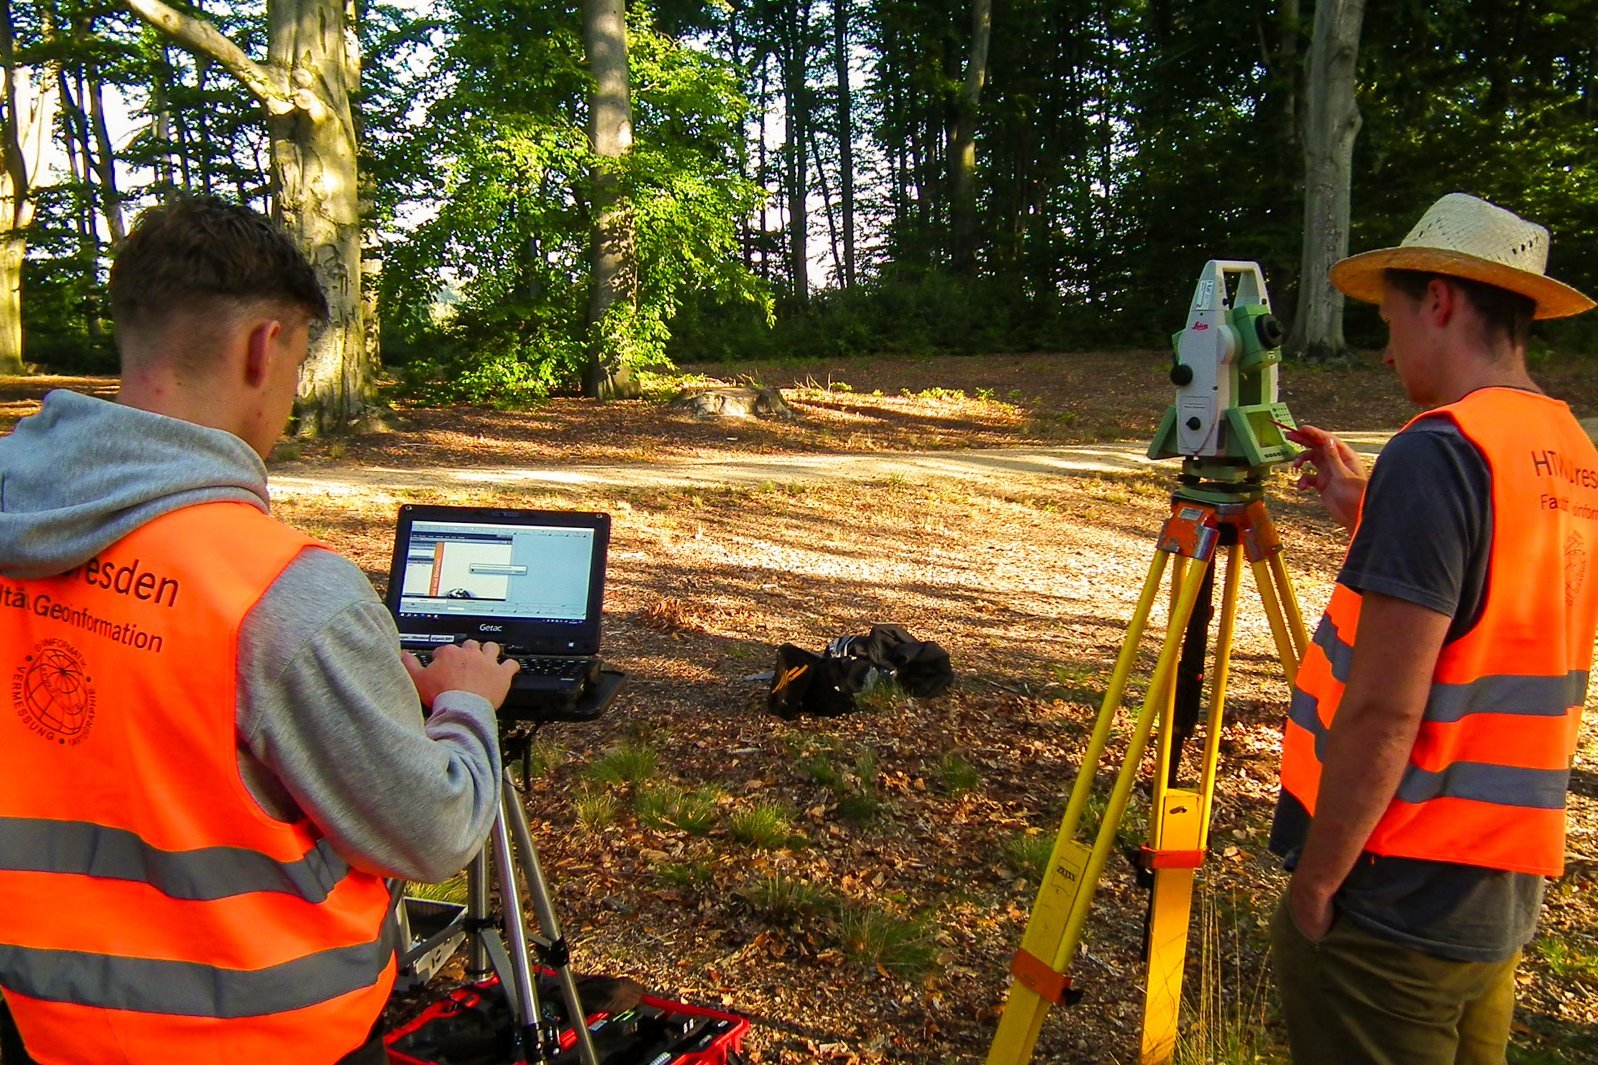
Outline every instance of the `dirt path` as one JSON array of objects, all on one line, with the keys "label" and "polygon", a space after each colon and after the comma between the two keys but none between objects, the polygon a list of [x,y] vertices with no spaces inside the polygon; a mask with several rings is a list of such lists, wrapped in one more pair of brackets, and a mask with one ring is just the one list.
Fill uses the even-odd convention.
[{"label": "dirt path", "polygon": [[[1001,448],[841,454],[763,455],[701,460],[667,459],[643,463],[589,464],[521,468],[397,467],[376,465],[330,466],[298,462],[275,465],[270,478],[275,496],[337,495],[358,491],[497,486],[579,491],[601,488],[684,488],[806,482],[873,482],[899,478],[909,483],[950,480],[992,485],[1078,474],[1098,475],[1163,467],[1174,470],[1174,462],[1149,460],[1142,444],[1106,444],[1047,448]],[[1392,434],[1384,432],[1345,433],[1344,439],[1360,453],[1375,456]]]}]

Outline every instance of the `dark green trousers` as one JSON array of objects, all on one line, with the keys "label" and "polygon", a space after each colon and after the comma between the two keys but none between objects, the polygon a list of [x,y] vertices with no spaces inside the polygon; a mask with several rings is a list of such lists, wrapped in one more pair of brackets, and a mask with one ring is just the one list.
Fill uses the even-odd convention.
[{"label": "dark green trousers", "polygon": [[1514,1003],[1514,971],[1520,955],[1498,963],[1461,962],[1425,954],[1368,932],[1347,920],[1336,920],[1327,936],[1315,943],[1305,937],[1291,917],[1284,897],[1271,926],[1273,964],[1295,1065],[1504,1065]]}]

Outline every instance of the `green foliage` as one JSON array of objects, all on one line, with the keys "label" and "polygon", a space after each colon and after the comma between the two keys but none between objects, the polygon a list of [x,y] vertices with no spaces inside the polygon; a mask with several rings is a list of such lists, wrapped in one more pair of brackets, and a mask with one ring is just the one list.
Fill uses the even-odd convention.
[{"label": "green foliage", "polygon": [[[1252,909],[1249,903],[1217,896],[1212,886],[1201,884],[1194,896],[1195,922],[1198,930],[1197,979],[1185,988],[1183,1020],[1178,1033],[1174,1065],[1290,1065],[1287,1049],[1278,1044],[1266,1020],[1276,996],[1261,961],[1266,955],[1267,941],[1263,933],[1248,937],[1238,916]],[[1256,932],[1264,927],[1255,922]]]},{"label": "green foliage", "polygon": [[736,894],[757,915],[775,924],[786,926],[805,919],[831,915],[839,911],[842,902],[830,889],[812,882],[780,873],[761,877],[740,889]]},{"label": "green foliage", "polygon": [[1022,832],[1008,837],[1003,842],[1003,851],[1007,862],[1033,882],[1040,883],[1052,852],[1055,838],[1046,834]]},{"label": "green foliage", "polygon": [[658,764],[658,754],[653,748],[635,741],[629,741],[612,748],[587,768],[585,776],[593,783],[611,785],[638,785],[648,780],[656,771]]},{"label": "green foliage", "polygon": [[851,754],[832,739],[800,736],[789,740],[788,746],[795,768],[804,776],[831,792],[839,818],[851,824],[862,827],[876,820],[887,808],[877,786],[878,771],[875,753],[869,748],[860,748]]},{"label": "green foliage", "polygon": [[688,791],[671,784],[654,784],[640,789],[635,800],[635,811],[641,823],[653,828],[666,828],[679,829],[695,836],[702,836],[709,833],[718,821],[718,805],[721,793],[714,788],[706,787]]},{"label": "green foliage", "polygon": [[734,256],[738,224],[761,194],[736,168],[747,104],[729,65],[654,30],[647,5],[630,5],[629,40],[635,142],[618,175],[635,235],[638,304],[618,303],[599,323],[588,323],[587,259],[593,223],[590,186],[596,167],[617,165],[594,156],[584,127],[590,83],[573,11],[519,0],[454,5],[444,66],[455,83],[429,110],[427,127],[409,151],[419,166],[445,162],[443,188],[419,190],[415,202],[437,209],[408,239],[391,246],[383,278],[383,311],[387,332],[407,354],[405,378],[412,390],[437,400],[474,400],[515,406],[577,387],[588,358],[597,350],[635,369],[665,366],[669,324],[685,297],[701,291],[761,308],[767,301],[762,287]]},{"label": "green foliage", "polygon": [[[533,742],[528,749],[528,756],[526,760],[527,777],[531,780],[547,777],[565,761],[566,753],[560,745],[554,741],[546,738],[542,738]],[[519,772],[522,767],[522,762],[518,760],[515,767]]]},{"label": "green foliage", "polygon": [[729,820],[729,832],[736,841],[760,849],[775,849],[787,846],[793,835],[792,815],[790,810],[780,803],[761,801],[752,807],[735,811]]},{"label": "green foliage", "polygon": [[467,875],[464,871],[436,884],[425,884],[417,882],[408,883],[403,893],[407,896],[420,899],[464,905],[467,901],[468,887]]},{"label": "green foliage", "polygon": [[1547,966],[1550,972],[1562,982],[1584,984],[1598,989],[1598,945],[1587,947],[1565,940],[1542,937],[1537,940],[1533,948]]},{"label": "green foliage", "polygon": [[614,823],[619,813],[620,803],[615,794],[602,788],[588,787],[579,792],[574,802],[574,811],[578,823],[590,829],[598,829]]},{"label": "green foliage", "polygon": [[709,862],[702,860],[691,860],[682,862],[667,862],[656,867],[654,871],[658,880],[669,887],[695,892],[703,892],[714,886],[714,868]]},{"label": "green foliage", "polygon": [[915,980],[928,972],[936,961],[937,947],[931,936],[926,918],[920,916],[908,918],[864,904],[848,906],[839,918],[839,934],[845,954],[853,960],[905,980]]},{"label": "green foliage", "polygon": [[941,758],[935,772],[941,788],[948,794],[957,796],[972,791],[981,786],[982,777],[979,771],[960,751],[949,751]]},{"label": "green foliage", "polygon": [[[119,363],[109,328],[95,248],[84,249],[76,234],[37,226],[30,244],[30,260],[24,263],[23,327],[26,340],[25,358],[58,373],[115,373]],[[74,190],[48,190],[41,198],[41,214],[50,217],[53,205],[70,197]]]}]

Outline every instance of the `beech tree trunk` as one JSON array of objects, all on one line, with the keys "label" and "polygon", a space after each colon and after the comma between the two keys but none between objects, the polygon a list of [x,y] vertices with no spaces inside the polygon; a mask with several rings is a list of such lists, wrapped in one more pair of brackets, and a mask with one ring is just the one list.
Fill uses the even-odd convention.
[{"label": "beech tree trunk", "polygon": [[976,265],[975,173],[976,169],[974,134],[985,77],[991,30],[992,0],[972,0],[973,33],[963,86],[955,111],[955,119],[949,146],[949,161],[952,194],[951,207],[951,260],[955,270],[968,270]]},{"label": "beech tree trunk", "polygon": [[310,259],[327,294],[331,320],[313,341],[296,408],[298,435],[313,436],[349,430],[362,424],[372,411],[375,363],[367,354],[361,292],[361,244],[356,137],[351,101],[360,81],[354,0],[268,0],[268,61],[257,64],[207,20],[184,14],[158,0],[121,0],[125,6],[183,49],[214,61],[233,76],[265,107],[271,147],[271,174],[276,214]]},{"label": "beech tree trunk", "polygon": [[834,54],[837,85],[837,130],[839,157],[841,223],[843,251],[840,285],[852,288],[856,279],[854,162],[853,158],[852,89],[850,81],[849,43],[850,0],[833,0],[834,32]]},{"label": "beech tree trunk", "polygon": [[33,184],[43,166],[57,104],[59,81],[55,70],[20,67],[14,61],[15,44],[10,0],[0,0],[0,63],[3,67],[3,111],[0,115],[0,218],[0,375],[24,374],[21,304],[22,269],[27,245],[23,232],[33,219],[36,206]]},{"label": "beech tree trunk", "polygon": [[1347,255],[1349,239],[1351,168],[1353,146],[1362,121],[1354,97],[1357,51],[1365,0],[1320,0],[1316,5],[1306,90],[1304,150],[1306,168],[1304,228],[1297,311],[1286,347],[1291,355],[1320,360],[1343,358],[1348,354],[1342,323],[1343,297],[1331,284],[1327,273],[1333,263]]},{"label": "beech tree trunk", "polygon": [[637,304],[637,266],[634,221],[623,191],[622,166],[633,141],[624,0],[583,0],[584,45],[595,86],[590,104],[590,136],[597,159],[593,177],[594,224],[590,244],[591,285],[588,318],[590,347],[583,385],[584,395],[603,400],[635,397],[640,391],[625,357],[625,342]]},{"label": "beech tree trunk", "polygon": [[808,171],[807,132],[809,121],[806,63],[808,56],[809,0],[795,0],[783,5],[782,75],[785,116],[785,138],[784,157],[786,166],[785,199],[788,210],[788,254],[793,295],[801,308],[808,304]]}]

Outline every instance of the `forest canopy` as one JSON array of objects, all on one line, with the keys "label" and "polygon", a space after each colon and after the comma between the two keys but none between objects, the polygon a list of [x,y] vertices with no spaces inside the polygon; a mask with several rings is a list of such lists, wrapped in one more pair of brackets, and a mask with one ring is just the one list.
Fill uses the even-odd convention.
[{"label": "forest canopy", "polygon": [[[449,0],[427,3],[5,0],[6,284],[20,294],[21,359],[52,371],[114,371],[104,291],[109,255],[137,208],[179,194],[220,194],[284,216],[284,116],[303,104],[272,86],[298,84],[277,42],[322,14],[347,31],[326,53],[344,66],[358,186],[358,315],[342,358],[384,363],[412,389],[434,399],[514,403],[580,387],[595,359],[623,374],[689,360],[853,354],[1159,347],[1179,323],[1199,269],[1208,258],[1254,259],[1264,266],[1279,317],[1293,316],[1305,230],[1305,105],[1316,0],[922,0],[659,0],[627,3],[607,53],[601,1]],[[1396,243],[1428,203],[1450,190],[1481,194],[1553,230],[1551,274],[1589,292],[1598,287],[1598,6],[1581,0],[1401,0],[1365,8],[1358,33],[1349,243],[1355,250]],[[1382,332],[1370,309],[1347,306],[1349,343],[1379,346]],[[1578,323],[1541,332],[1538,343],[1565,350],[1592,346],[1593,328]],[[162,8],[210,29],[238,58],[161,23]],[[605,87],[605,56],[620,53],[624,92]],[[611,299],[592,298],[607,248]],[[600,151],[608,121],[618,148]]]}]

